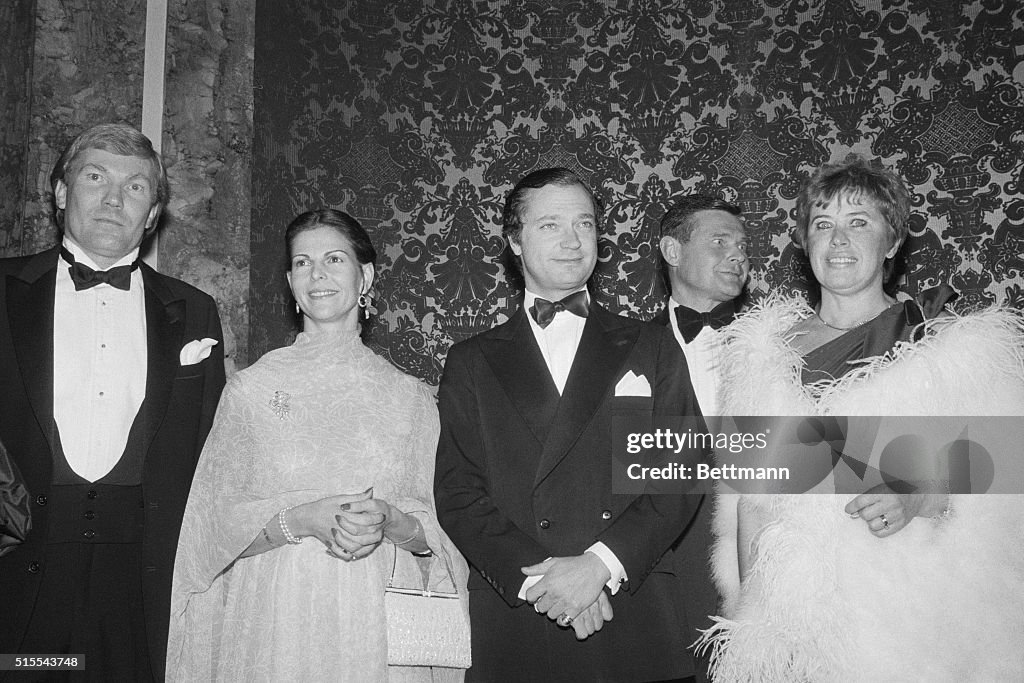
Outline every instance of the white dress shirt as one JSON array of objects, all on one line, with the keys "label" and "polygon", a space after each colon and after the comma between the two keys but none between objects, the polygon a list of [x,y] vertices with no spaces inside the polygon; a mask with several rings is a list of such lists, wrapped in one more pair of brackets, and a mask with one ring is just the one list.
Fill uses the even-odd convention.
[{"label": "white dress shirt", "polygon": [[[57,267],[54,307],[53,367],[54,373],[53,398],[54,415],[67,461],[75,472],[90,482],[98,480],[112,470],[123,454],[130,430],[144,398],[147,373],[147,345],[144,290],[141,272],[137,269],[132,273],[130,291],[123,291],[104,283],[82,291],[76,291],[66,261],[61,257]],[[80,263],[99,270],[95,263],[75,244],[65,237],[64,245]],[[130,265],[138,256],[138,248],[114,265]]]},{"label": "white dress shirt", "polygon": [[[558,311],[546,328],[541,328],[529,312],[538,296],[526,289],[523,305],[523,309],[560,396],[562,394],[581,339],[586,320],[568,311]],[[609,570],[611,577],[606,584],[613,596],[627,579],[624,567],[612,551],[603,542],[597,541],[584,552],[591,552],[598,556]],[[543,577],[532,576],[526,578],[518,594],[519,598],[526,600],[526,591]],[[585,291],[585,286],[576,291]]]},{"label": "white dress shirt", "polygon": [[675,309],[682,304],[670,298],[668,303],[670,327],[686,358],[691,381],[702,415],[715,416],[719,414],[719,375],[722,358],[722,329],[714,330],[707,326],[703,327],[696,337],[688,344],[684,339],[677,324]]},{"label": "white dress shirt", "polygon": [[560,395],[562,394],[587,320],[565,310],[557,312],[546,328],[541,328],[529,312],[538,296],[527,290],[524,298],[523,307],[550,373]]}]

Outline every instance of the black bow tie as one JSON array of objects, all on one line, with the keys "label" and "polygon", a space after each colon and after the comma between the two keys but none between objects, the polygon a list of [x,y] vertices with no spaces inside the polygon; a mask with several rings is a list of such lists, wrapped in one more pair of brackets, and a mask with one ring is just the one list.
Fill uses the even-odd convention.
[{"label": "black bow tie", "polygon": [[119,266],[106,270],[97,271],[83,264],[76,261],[74,257],[65,247],[61,247],[60,254],[70,265],[69,272],[77,291],[91,288],[102,283],[106,283],[116,288],[126,291],[130,289],[132,272],[140,266],[138,258],[130,265]]},{"label": "black bow tie", "polygon": [[534,305],[529,310],[530,314],[542,329],[546,328],[554,318],[555,314],[561,311],[568,311],[585,319],[588,315],[587,294],[585,290],[580,290],[555,303],[539,297],[535,299]]},{"label": "black bow tie", "polygon": [[701,313],[682,305],[675,307],[676,323],[686,343],[692,342],[698,335],[703,327],[707,326],[713,329],[718,329],[731,323],[735,317],[736,310],[734,301],[727,301],[716,306],[709,312]]}]

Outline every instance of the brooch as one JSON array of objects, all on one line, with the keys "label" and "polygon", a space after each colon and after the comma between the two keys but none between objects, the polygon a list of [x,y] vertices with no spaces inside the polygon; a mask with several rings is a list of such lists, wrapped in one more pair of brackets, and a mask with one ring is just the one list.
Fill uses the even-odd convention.
[{"label": "brooch", "polygon": [[289,415],[290,410],[289,401],[291,397],[288,393],[281,391],[275,391],[271,400],[270,401],[270,406],[275,415],[280,419],[283,420]]}]

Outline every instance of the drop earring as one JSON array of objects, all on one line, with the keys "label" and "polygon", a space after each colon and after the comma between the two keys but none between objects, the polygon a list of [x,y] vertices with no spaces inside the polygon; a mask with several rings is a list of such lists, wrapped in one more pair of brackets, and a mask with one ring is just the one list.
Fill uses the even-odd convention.
[{"label": "drop earring", "polygon": [[370,316],[369,308],[371,301],[368,295],[364,293],[359,295],[357,302],[359,306],[363,308],[364,314],[364,319],[368,320]]},{"label": "drop earring", "polygon": [[301,315],[301,309],[297,301],[295,304],[295,308],[296,314]]}]

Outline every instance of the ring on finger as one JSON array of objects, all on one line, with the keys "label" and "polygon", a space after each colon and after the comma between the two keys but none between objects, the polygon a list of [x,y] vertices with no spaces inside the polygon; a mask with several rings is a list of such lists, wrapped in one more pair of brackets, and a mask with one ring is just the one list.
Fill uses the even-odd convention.
[{"label": "ring on finger", "polygon": [[890,527],[890,523],[887,518],[885,514],[881,514],[880,517],[883,526],[883,530],[888,530]]}]

